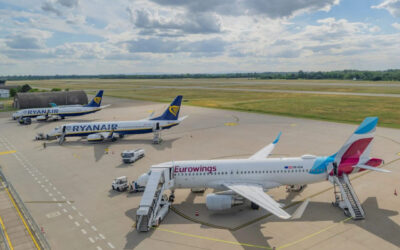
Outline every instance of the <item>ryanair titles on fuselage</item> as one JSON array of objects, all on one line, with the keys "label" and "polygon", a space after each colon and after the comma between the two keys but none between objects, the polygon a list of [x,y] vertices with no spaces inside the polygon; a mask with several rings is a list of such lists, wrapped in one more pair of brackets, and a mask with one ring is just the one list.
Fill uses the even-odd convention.
[{"label": "ryanair titles on fuselage", "polygon": [[77,132],[88,131],[106,131],[117,130],[118,128],[118,124],[116,123],[110,123],[108,124],[92,124],[72,125],[68,125],[66,128],[67,131]]},{"label": "ryanair titles on fuselage", "polygon": [[40,115],[49,113],[50,114],[55,114],[59,113],[59,109],[38,109],[36,110],[28,110],[24,111],[24,114],[33,115]]}]

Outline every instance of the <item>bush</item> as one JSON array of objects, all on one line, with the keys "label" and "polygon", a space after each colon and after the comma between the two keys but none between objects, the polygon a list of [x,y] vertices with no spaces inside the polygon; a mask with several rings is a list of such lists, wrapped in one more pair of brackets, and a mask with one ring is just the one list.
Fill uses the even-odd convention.
[{"label": "bush", "polygon": [[16,95],[17,91],[17,89],[13,88],[11,89],[10,90],[10,97],[14,97]]},{"label": "bush", "polygon": [[52,88],[51,91],[53,92],[60,91],[63,89],[59,88]]},{"label": "bush", "polygon": [[20,87],[18,92],[27,92],[31,90],[32,89],[29,84],[24,84],[24,85]]}]

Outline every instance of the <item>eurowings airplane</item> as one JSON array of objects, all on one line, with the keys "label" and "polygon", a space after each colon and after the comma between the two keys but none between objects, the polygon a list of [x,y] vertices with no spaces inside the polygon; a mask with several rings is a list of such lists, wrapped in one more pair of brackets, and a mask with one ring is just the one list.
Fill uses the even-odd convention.
[{"label": "eurowings airplane", "polygon": [[201,160],[167,162],[153,166],[149,172],[142,175],[138,178],[137,183],[142,186],[146,185],[152,170],[159,168],[170,168],[173,176],[172,196],[175,189],[184,188],[212,188],[223,192],[208,194],[206,198],[206,207],[211,210],[225,210],[243,202],[243,197],[251,202],[253,208],[261,207],[282,219],[287,219],[291,217],[281,206],[264,191],[284,185],[304,185],[324,181],[333,175],[339,176],[369,170],[381,172],[390,172],[377,167],[383,163],[382,159],[370,158],[370,149],[378,118],[368,116],[340,149],[337,153],[329,156],[321,156],[305,155],[294,158],[267,158],[272,152],[279,140],[280,133],[276,140],[247,159]]},{"label": "eurowings airplane", "polygon": [[103,94],[103,90],[100,90],[88,105],[72,105],[58,106],[54,106],[47,108],[38,108],[26,109],[20,110],[14,113],[13,113],[12,117],[14,120],[24,118],[35,118],[39,121],[45,121],[58,120],[63,119],[68,116],[79,116],[88,114],[96,112],[110,105],[102,106],[101,107],[101,103]]},{"label": "eurowings airplane", "polygon": [[182,99],[182,96],[177,96],[161,116],[154,118],[149,118],[141,120],[133,121],[98,122],[65,124],[54,129],[45,137],[48,139],[59,139],[59,143],[62,144],[66,137],[87,137],[87,140],[91,142],[98,141],[104,141],[108,140],[115,141],[118,137],[121,138],[128,134],[135,134],[156,133],[162,130],[169,129],[176,126],[187,117],[178,118]]}]

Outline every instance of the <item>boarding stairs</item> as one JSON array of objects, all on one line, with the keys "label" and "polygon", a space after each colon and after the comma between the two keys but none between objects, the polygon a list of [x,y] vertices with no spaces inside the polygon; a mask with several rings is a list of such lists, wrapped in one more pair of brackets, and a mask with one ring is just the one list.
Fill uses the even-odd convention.
[{"label": "boarding stairs", "polygon": [[160,144],[162,141],[161,134],[162,128],[161,128],[159,123],[156,123],[154,127],[153,128],[153,144]]},{"label": "boarding stairs", "polygon": [[[152,166],[150,175],[138,209],[136,213],[136,229],[141,232],[145,232],[149,231],[151,227],[159,224],[164,217],[168,211],[170,204],[165,195],[164,196],[164,191],[172,187],[174,183],[173,178],[173,167],[163,167],[153,168]],[[166,209],[161,209],[165,206],[169,207]]]},{"label": "boarding stairs", "polygon": [[[365,213],[359,200],[351,184],[347,174],[343,174],[339,176],[334,175],[329,177],[330,181],[334,184],[335,200],[336,200],[332,205],[337,206],[343,210],[346,216],[351,216],[353,220],[360,220],[365,219]],[[337,186],[340,189],[337,192]]]}]

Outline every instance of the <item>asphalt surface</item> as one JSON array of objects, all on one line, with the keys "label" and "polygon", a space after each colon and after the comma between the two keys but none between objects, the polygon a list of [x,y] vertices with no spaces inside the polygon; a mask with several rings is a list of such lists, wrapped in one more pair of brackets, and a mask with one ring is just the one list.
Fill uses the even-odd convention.
[{"label": "asphalt surface", "polygon": [[[146,118],[154,109],[157,115],[163,111],[167,104],[122,100],[105,97],[104,104],[112,103],[111,107],[94,114],[51,123],[34,123],[29,126],[22,126],[6,117],[0,118],[0,136],[10,149],[17,149],[17,153],[0,156],[0,164],[3,172],[17,190],[54,249],[255,249],[259,248],[316,249],[400,249],[400,196],[394,195],[394,191],[400,192],[400,130],[384,128],[378,128],[371,156],[384,159],[391,174],[373,173],[354,175],[353,185],[367,215],[366,220],[360,221],[347,220],[340,209],[333,207],[334,196],[329,181],[310,185],[300,193],[286,193],[284,187],[270,190],[269,194],[286,206],[311,196],[311,201],[301,219],[284,221],[261,210],[251,210],[247,204],[221,213],[209,212],[205,205],[205,194],[193,194],[188,190],[177,190],[174,211],[170,211],[160,227],[147,233],[137,233],[134,227],[136,210],[142,194],[117,193],[111,190],[112,179],[124,175],[133,180],[149,169],[151,165],[172,160],[233,158],[248,157],[273,140],[279,132],[283,132],[281,139],[271,157],[298,156],[305,154],[330,155],[338,150],[357,126],[353,125],[213,109],[183,106],[180,115],[190,115],[182,124],[163,133],[163,143],[159,145],[151,144],[152,135],[129,136],[115,143],[91,144],[82,139],[68,139],[62,147],[56,142],[49,142],[44,149],[42,142],[32,141],[37,132],[46,132],[64,123],[82,121],[130,120]],[[147,156],[133,164],[122,164],[120,154],[124,149],[144,148]],[[298,206],[292,206],[286,210],[292,213]],[[0,152],[10,150],[0,145]]]}]

